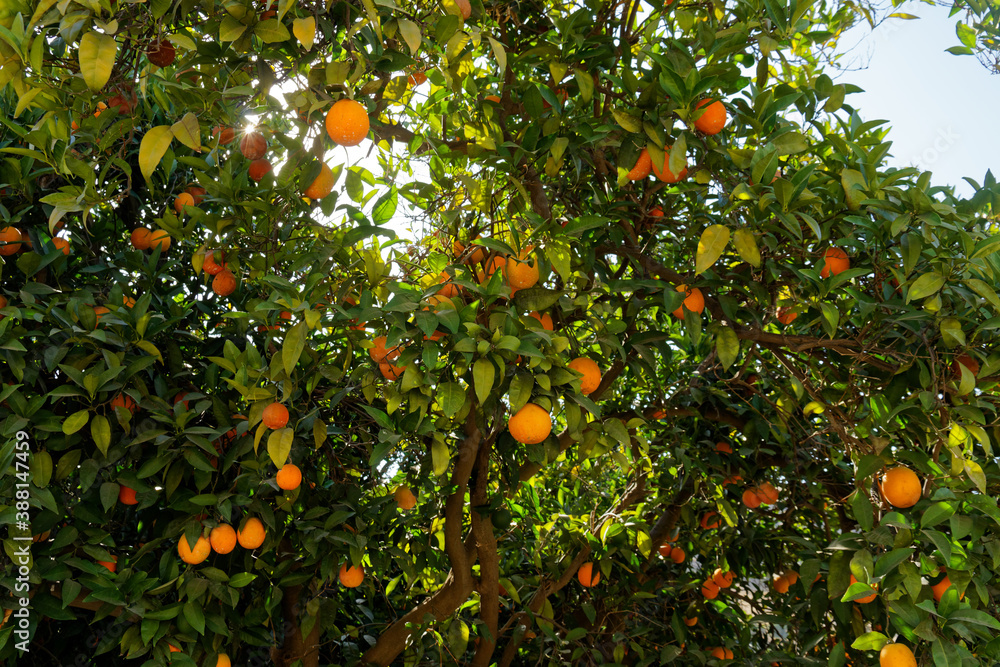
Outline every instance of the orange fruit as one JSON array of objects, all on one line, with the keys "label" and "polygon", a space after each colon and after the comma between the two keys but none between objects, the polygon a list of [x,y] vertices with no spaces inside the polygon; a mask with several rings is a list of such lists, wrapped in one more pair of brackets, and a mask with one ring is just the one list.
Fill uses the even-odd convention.
[{"label": "orange fruit", "polygon": [[206,189],[197,185],[189,185],[184,191],[192,196],[195,206],[200,205],[207,193]]},{"label": "orange fruit", "polygon": [[830,247],[825,252],[820,264],[821,268],[820,274],[822,278],[827,278],[833,275],[837,275],[848,269],[850,265],[849,257],[843,249],[835,247]]},{"label": "orange fruit", "polygon": [[151,232],[148,237],[150,250],[160,249],[161,253],[167,251],[171,244],[171,236],[164,230],[160,229]]},{"label": "orange fruit", "polygon": [[918,502],[922,493],[922,486],[919,478],[911,469],[901,466],[897,466],[885,472],[881,481],[881,489],[883,495],[889,503],[898,508],[910,508]]},{"label": "orange fruit", "polygon": [[784,572],[782,576],[788,581],[791,586],[797,583],[799,579],[798,573],[793,570],[789,569]]},{"label": "orange fruit", "polygon": [[309,198],[318,200],[327,197],[332,191],[335,180],[332,171],[325,162],[323,163],[319,173],[308,187],[304,190],[304,195]]},{"label": "orange fruit", "polygon": [[[877,597],[877,593],[873,591],[870,595],[860,598],[854,600],[855,603],[863,604],[867,604],[873,602]],[[852,585],[859,582],[852,573],[850,579],[850,584]],[[874,584],[872,587],[875,588]]]},{"label": "orange fruit", "polygon": [[[462,261],[467,264],[477,264],[483,261],[486,255],[486,249],[482,246],[478,245],[473,248],[473,251]],[[453,243],[452,248],[453,254],[457,257],[461,256],[465,250],[465,246],[457,239]],[[481,238],[479,235],[471,241]]]},{"label": "orange fruit", "polygon": [[706,99],[699,102],[694,108],[699,109],[707,105],[707,107],[694,123],[696,129],[707,135],[714,135],[719,133],[725,125],[727,117],[725,107],[721,101],[714,101]]},{"label": "orange fruit", "polygon": [[675,564],[679,564],[683,563],[686,557],[684,550],[678,547],[673,547],[670,552],[669,557]]},{"label": "orange fruit", "polygon": [[778,322],[784,325],[790,324],[798,317],[798,313],[794,311],[792,307],[778,307],[776,314],[776,318]]},{"label": "orange fruit", "polygon": [[775,591],[781,594],[787,593],[790,585],[790,583],[787,578],[782,575],[773,575],[772,585]]},{"label": "orange fruit", "polygon": [[969,370],[974,376],[978,376],[980,365],[974,358],[967,354],[963,354],[955,358],[952,365],[952,374],[957,377],[961,378],[961,366],[963,366]]},{"label": "orange fruit", "polygon": [[231,127],[227,127],[215,126],[213,129],[213,137],[219,136],[219,144],[227,144],[232,142],[235,138],[235,129]]},{"label": "orange fruit", "polygon": [[17,253],[20,249],[23,236],[20,230],[14,227],[9,226],[0,229],[0,255],[7,256]]},{"label": "orange fruit", "polygon": [[581,393],[588,395],[599,387],[601,380],[601,371],[596,362],[586,357],[578,357],[569,362],[568,368],[583,375],[581,382]]},{"label": "orange fruit", "polygon": [[683,618],[683,621],[686,626],[691,627],[695,626],[698,621],[698,616],[688,617]]},{"label": "orange fruit", "polygon": [[138,408],[134,400],[126,394],[123,393],[116,396],[111,400],[110,404],[113,409],[120,407],[125,409],[134,414]]},{"label": "orange fruit", "polygon": [[416,497],[407,486],[399,486],[394,493],[394,497],[400,510],[409,510],[414,508],[416,503]]},{"label": "orange fruit", "polygon": [[931,586],[934,600],[939,603],[944,593],[952,584],[949,577],[946,574],[939,582]]},{"label": "orange fruit", "polygon": [[346,563],[340,566],[338,577],[341,584],[348,588],[356,588],[361,584],[364,578],[364,569],[360,566],[352,566],[348,567]]},{"label": "orange fruit", "polygon": [[363,105],[356,101],[344,98],[337,101],[329,110],[325,119],[325,126],[328,134],[332,140],[338,144],[346,146],[355,146],[361,143],[368,133],[370,125],[369,117],[367,111]]},{"label": "orange fruit", "polygon": [[508,420],[508,430],[515,441],[525,444],[537,444],[543,442],[549,435],[552,429],[551,418],[548,412],[534,403],[527,403],[514,415]]},{"label": "orange fruit", "polygon": [[212,288],[213,292],[220,296],[228,296],[235,290],[237,283],[234,274],[227,269],[224,269],[215,276],[212,282]]},{"label": "orange fruit", "polygon": [[177,652],[181,652],[181,649],[173,645],[168,643],[168,648],[170,653]]},{"label": "orange fruit", "polygon": [[263,158],[267,151],[267,142],[263,135],[256,131],[252,131],[245,134],[240,141],[239,146],[239,150],[244,157],[251,161]]},{"label": "orange fruit", "polygon": [[211,548],[217,553],[222,554],[227,554],[233,551],[237,542],[237,535],[233,527],[227,524],[221,524],[212,529],[209,538]]},{"label": "orange fruit", "polygon": [[701,528],[705,530],[711,530],[717,528],[721,525],[718,513],[714,511],[709,511],[702,516],[700,523]]},{"label": "orange fruit", "polygon": [[66,238],[57,237],[52,239],[53,245],[58,249],[65,255],[71,255],[71,250],[70,243]]},{"label": "orange fruit", "polygon": [[710,600],[717,598],[720,590],[719,586],[713,581],[710,579],[704,582],[701,588],[702,595],[707,599]]},{"label": "orange fruit", "polygon": [[408,76],[408,81],[411,86],[418,86],[426,82],[428,77],[423,71],[416,71]]},{"label": "orange fruit", "polygon": [[601,572],[594,568],[593,562],[586,562],[580,566],[577,573],[577,577],[580,584],[586,588],[593,587],[599,583],[601,576]]},{"label": "orange fruit", "polygon": [[685,292],[686,296],[681,306],[673,311],[673,315],[679,319],[684,319],[684,309],[686,309],[699,314],[703,312],[705,305],[704,297],[699,288],[689,288],[685,285],[680,285],[676,287],[676,291],[681,292]]},{"label": "orange fruit", "polygon": [[151,232],[148,228],[140,227],[132,231],[130,238],[132,244],[134,248],[143,251],[149,249]]},{"label": "orange fruit", "polygon": [[272,167],[269,161],[265,158],[258,158],[250,163],[248,170],[249,177],[256,182],[259,182],[265,175],[271,171]]},{"label": "orange fruit", "polygon": [[732,447],[728,443],[724,442],[718,442],[715,448],[717,452],[725,453],[730,454],[733,452]]},{"label": "orange fruit", "polygon": [[195,565],[200,563],[207,559],[211,552],[211,548],[209,540],[203,536],[199,536],[193,549],[190,546],[186,537],[182,535],[178,543],[177,551],[180,557],[185,563]]},{"label": "orange fruit", "polygon": [[231,667],[231,661],[227,654],[224,653],[220,653],[217,658],[216,662],[215,667]]},{"label": "orange fruit", "polygon": [[897,643],[885,644],[881,650],[879,656],[879,661],[880,667],[917,667],[917,661],[912,651],[905,645]]},{"label": "orange fruit", "polygon": [[662,208],[658,206],[655,206],[648,211],[647,216],[655,218],[659,218],[664,216],[664,212]]},{"label": "orange fruit", "polygon": [[541,325],[544,330],[553,331],[554,329],[553,318],[547,313],[540,313],[537,311],[532,311],[528,316],[537,320]]},{"label": "orange fruit", "polygon": [[396,347],[386,350],[387,336],[379,336],[373,339],[374,346],[369,349],[369,354],[373,361],[380,363],[393,361],[398,358],[400,354],[400,350]]},{"label": "orange fruit", "polygon": [[192,195],[186,192],[181,192],[175,199],[173,203],[173,207],[177,214],[179,215],[183,214],[184,208],[188,206],[194,206],[194,199]]},{"label": "orange fruit", "polygon": [[501,103],[501,99],[499,96],[495,95],[488,95],[484,97],[484,101],[489,101],[494,103],[499,104]]},{"label": "orange fruit", "polygon": [[119,502],[126,505],[135,505],[139,503],[136,497],[136,491],[126,486],[120,486],[120,489],[118,497]]},{"label": "orange fruit", "polygon": [[526,289],[534,286],[539,281],[539,270],[537,260],[534,265],[512,258],[506,263],[505,273],[510,286],[516,289]]},{"label": "orange fruit", "polygon": [[729,660],[733,659],[734,654],[727,648],[720,647],[712,648],[711,655],[720,660]]},{"label": "orange fruit", "polygon": [[385,379],[392,381],[398,380],[402,376],[405,371],[405,367],[395,365],[385,362],[379,363],[379,368],[381,373]]},{"label": "orange fruit", "polygon": [[439,296],[447,298],[453,298],[459,295],[460,291],[460,288],[452,282],[451,276],[445,272],[441,272],[437,280],[436,284],[440,284],[443,286],[435,293]]},{"label": "orange fruit", "polygon": [[279,488],[283,490],[295,490],[300,486],[302,479],[302,474],[299,468],[295,465],[291,463],[286,463],[276,475],[276,481]]},{"label": "orange fruit", "polygon": [[[202,268],[208,275],[215,276],[227,268],[224,260],[224,254],[220,251],[209,251],[205,253]],[[217,262],[215,258],[217,252],[222,262],[221,264]]]},{"label": "orange fruit", "polygon": [[734,580],[734,574],[730,571],[724,571],[720,568],[718,568],[713,572],[712,581],[721,588],[727,588],[731,586]]},{"label": "orange fruit", "polygon": [[112,561],[98,561],[98,564],[103,566],[108,569],[112,573],[116,572],[117,555],[111,555]]},{"label": "orange fruit", "polygon": [[471,16],[472,10],[470,0],[455,0],[455,3],[463,19],[464,20],[468,20]]},{"label": "orange fruit", "polygon": [[237,530],[237,541],[243,547],[249,549],[256,549],[262,545],[265,539],[265,529],[260,519],[252,516],[245,524],[242,530]]},{"label": "orange fruit", "polygon": [[641,152],[635,164],[627,174],[629,181],[636,181],[644,179],[650,175],[652,168],[652,160],[647,148],[644,147]]},{"label": "orange fruit", "polygon": [[268,428],[276,430],[285,427],[289,418],[289,413],[287,408],[279,403],[275,402],[265,407],[262,416],[262,421]]},{"label": "orange fruit", "polygon": [[687,170],[686,166],[682,169],[680,173],[676,175],[671,172],[669,168],[669,156],[671,147],[664,147],[664,160],[662,165],[658,165],[651,161],[652,170],[655,176],[660,180],[667,183],[675,183],[685,178],[687,174]]},{"label": "orange fruit", "polygon": [[765,481],[757,487],[757,493],[760,498],[762,503],[767,505],[774,504],[778,498],[778,492],[770,482]]},{"label": "orange fruit", "polygon": [[477,278],[481,285],[487,282],[497,270],[505,269],[507,261],[504,257],[498,256],[494,256],[486,263],[485,271],[481,269],[477,269]]},{"label": "orange fruit", "polygon": [[752,487],[745,490],[742,495],[742,501],[747,508],[751,509],[756,509],[760,506],[762,501],[757,491],[756,487]]},{"label": "orange fruit", "polygon": [[176,54],[174,46],[166,39],[162,39],[150,45],[146,52],[146,56],[151,63],[159,67],[168,67],[174,62]]}]

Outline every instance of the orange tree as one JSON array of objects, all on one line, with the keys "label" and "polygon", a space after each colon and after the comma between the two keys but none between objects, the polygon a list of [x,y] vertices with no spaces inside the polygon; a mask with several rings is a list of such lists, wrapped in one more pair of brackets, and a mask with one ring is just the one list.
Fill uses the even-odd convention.
[{"label": "orange tree", "polygon": [[[818,57],[856,17],[851,7],[817,3],[470,3],[154,1],[129,3],[18,1],[0,13],[0,169],[2,512],[5,526],[0,657],[28,664],[303,664],[703,664],[705,660],[844,665],[872,662],[958,666],[1000,657],[995,597],[1000,553],[996,437],[997,240],[991,227],[1000,189],[990,173],[969,200],[932,186],[929,174],[885,168],[885,130],[846,104],[851,86],[832,83]],[[370,162],[351,164],[344,146],[358,143]]]}]

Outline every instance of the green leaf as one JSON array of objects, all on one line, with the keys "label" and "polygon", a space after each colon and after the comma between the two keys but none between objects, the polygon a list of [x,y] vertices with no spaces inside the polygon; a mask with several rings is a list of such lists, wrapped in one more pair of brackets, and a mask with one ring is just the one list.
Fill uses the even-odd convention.
[{"label": "green leaf", "polygon": [[642,124],[641,117],[633,115],[630,113],[612,107],[612,114],[618,124],[627,131],[633,133],[638,133],[642,132]]},{"label": "green leaf", "polygon": [[205,618],[200,604],[189,600],[183,607],[183,614],[185,619],[189,622],[192,627],[199,635],[204,634],[205,626]]},{"label": "green leaf", "polygon": [[81,410],[67,417],[62,426],[63,434],[70,435],[79,431],[82,427],[86,425],[90,417],[90,411],[85,409],[86,410]]},{"label": "green leaf", "polygon": [[201,132],[197,118],[193,113],[189,112],[182,119],[171,126],[171,131],[174,137],[178,139],[181,143],[195,151],[201,151]]},{"label": "green leaf", "polygon": [[761,255],[756,240],[752,231],[746,228],[740,228],[734,233],[733,240],[736,249],[741,258],[756,268],[761,265]]},{"label": "green leaf", "polygon": [[489,35],[488,37],[492,50],[497,60],[498,68],[498,74],[502,76],[505,72],[507,67],[507,55],[504,46],[498,41]]},{"label": "green leaf", "polygon": [[169,147],[174,135],[170,126],[160,125],[152,128],[144,135],[140,145],[139,154],[139,160],[140,170],[147,182],[151,181],[152,174]]},{"label": "green leaf", "polygon": [[856,212],[860,207],[860,202],[868,197],[863,191],[867,186],[864,176],[859,171],[852,169],[843,169],[841,176],[841,180],[845,193],[846,202],[849,209]]},{"label": "green leaf", "polygon": [[440,433],[435,433],[431,447],[432,462],[433,472],[435,476],[439,476],[443,474],[447,471],[450,461],[451,455],[443,437]]},{"label": "green leaf", "polygon": [[716,334],[716,347],[719,360],[725,370],[729,369],[738,357],[740,345],[738,336],[734,330],[729,327],[721,327]]},{"label": "green leaf", "polygon": [[951,517],[955,512],[954,506],[948,502],[942,501],[933,504],[925,510],[921,518],[920,528],[926,528],[934,526]]},{"label": "green leaf", "polygon": [[229,581],[229,586],[236,588],[241,588],[253,582],[257,575],[246,572],[241,572],[232,576]]},{"label": "green leaf", "polygon": [[86,84],[91,91],[98,92],[105,86],[110,78],[115,62],[117,54],[117,43],[113,36],[92,31],[82,35],[79,50],[79,58],[80,70]]},{"label": "green leaf", "polygon": [[913,552],[913,548],[897,548],[888,553],[881,556],[875,563],[873,574],[873,578],[879,579],[887,575],[901,563],[909,559]]},{"label": "green leaf", "polygon": [[476,360],[473,366],[473,375],[475,391],[480,404],[485,403],[489,397],[495,381],[496,368],[494,364],[487,359],[481,358]]},{"label": "green leaf", "polygon": [[91,421],[91,435],[98,449],[106,456],[110,443],[110,425],[107,419],[101,415],[95,415]]},{"label": "green leaf", "polygon": [[463,386],[456,382],[448,382],[438,386],[437,395],[437,399],[441,407],[443,413],[449,418],[454,418],[463,407],[466,400],[466,390]]},{"label": "green leaf", "polygon": [[773,144],[779,157],[799,153],[805,151],[810,147],[805,136],[799,133],[793,132],[788,132],[772,139]]},{"label": "green leaf", "polygon": [[105,511],[106,511],[117,503],[120,490],[120,485],[113,482],[106,482],[101,485],[99,494],[102,505]]},{"label": "green leaf", "polygon": [[52,458],[48,451],[42,450],[34,453],[31,459],[31,478],[33,483],[40,488],[45,488],[50,482],[53,470],[53,465]]},{"label": "green leaf", "polygon": [[1000,621],[984,611],[966,608],[959,608],[948,616],[948,621],[956,621],[981,625],[996,630],[1000,630]]},{"label": "green leaf", "polygon": [[980,296],[990,303],[996,312],[1000,313],[1000,298],[992,287],[987,283],[978,279],[966,279],[965,284]]},{"label": "green leaf", "polygon": [[865,651],[869,650],[880,651],[882,647],[889,643],[889,638],[881,632],[868,632],[858,637],[852,644],[853,649]]},{"label": "green leaf", "polygon": [[259,22],[254,29],[254,33],[265,43],[277,43],[289,40],[291,36],[286,26],[276,18],[272,18]]},{"label": "green leaf", "polygon": [[235,41],[241,37],[248,27],[230,15],[226,15],[221,22],[219,38],[221,42],[230,42]]},{"label": "green leaf", "polygon": [[397,23],[399,31],[410,50],[412,55],[416,55],[420,47],[422,41],[421,32],[417,24],[407,19],[399,19]]},{"label": "green leaf", "polygon": [[907,302],[928,297],[938,292],[943,286],[945,282],[945,277],[937,272],[929,272],[920,276],[913,282],[908,291],[907,296]]},{"label": "green leaf", "polygon": [[291,376],[305,347],[308,332],[308,328],[305,321],[300,321],[291,327],[286,334],[282,347],[282,363],[286,373]]},{"label": "green leaf", "polygon": [[696,258],[696,274],[700,274],[707,270],[717,261],[724,251],[730,239],[730,230],[723,225],[716,224],[710,226],[704,231],[698,244]]},{"label": "green leaf", "polygon": [[294,432],[292,428],[288,427],[271,432],[268,437],[267,448],[268,453],[275,466],[280,469],[286,463],[291,450],[294,437]]}]

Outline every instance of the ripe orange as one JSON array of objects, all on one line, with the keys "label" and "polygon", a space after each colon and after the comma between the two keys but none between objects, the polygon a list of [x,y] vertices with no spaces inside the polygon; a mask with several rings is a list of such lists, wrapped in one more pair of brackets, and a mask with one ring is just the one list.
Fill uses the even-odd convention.
[{"label": "ripe orange", "polygon": [[252,131],[245,134],[240,141],[239,145],[239,149],[243,156],[251,161],[263,158],[267,151],[267,142],[263,135],[256,131]]},{"label": "ripe orange", "polygon": [[[149,250],[155,250],[158,246],[162,254],[167,251],[171,244],[171,237],[165,230],[160,229],[152,231],[149,235]],[[189,197],[191,195],[185,195]]]},{"label": "ripe orange", "polygon": [[211,548],[217,553],[222,554],[227,554],[233,551],[237,542],[237,535],[233,527],[227,524],[221,524],[211,530],[209,538]]},{"label": "ripe orange", "polygon": [[497,270],[502,270],[506,265],[507,261],[504,257],[498,256],[494,256],[486,263],[485,271],[481,269],[477,269],[477,278],[481,285],[487,282]]},{"label": "ripe orange", "polygon": [[189,185],[184,191],[193,197],[195,206],[200,205],[207,193],[206,189],[197,185]]},{"label": "ripe orange", "polygon": [[650,175],[652,168],[652,162],[651,157],[647,149],[643,148],[635,164],[628,173],[628,178],[631,182],[645,179]]},{"label": "ripe orange", "polygon": [[380,363],[393,361],[399,357],[401,351],[396,347],[386,350],[387,336],[379,336],[373,339],[374,346],[369,349],[369,354],[373,361]]},{"label": "ripe orange", "polygon": [[708,105],[705,110],[695,122],[696,129],[708,135],[714,135],[719,133],[725,125],[727,117],[725,107],[721,101],[714,101],[706,99],[699,102],[695,108],[698,109]]},{"label": "ripe orange", "polygon": [[212,288],[213,292],[220,296],[229,296],[236,288],[237,282],[234,274],[227,269],[224,269],[215,276],[212,282]]},{"label": "ripe orange", "polygon": [[472,10],[470,0],[455,0],[455,3],[461,14],[464,20],[468,20],[471,16]]},{"label": "ripe orange", "polygon": [[112,573],[116,572],[117,555],[111,555],[112,561],[98,561],[98,564],[103,566],[108,569]]},{"label": "ripe orange", "polygon": [[688,617],[683,618],[683,621],[686,626],[691,627],[695,626],[698,621],[698,616]]},{"label": "ripe orange", "polygon": [[286,463],[276,475],[276,481],[279,488],[283,490],[295,490],[300,486],[302,479],[302,474],[299,468],[295,465],[291,463]]},{"label": "ripe orange", "polygon": [[408,81],[410,85],[415,87],[421,85],[427,81],[427,75],[422,71],[416,71],[408,76]]},{"label": "ripe orange", "polygon": [[200,563],[207,559],[211,552],[211,548],[209,540],[203,536],[199,536],[193,549],[190,546],[186,537],[182,535],[178,543],[177,551],[180,557],[185,563],[195,565]]},{"label": "ripe orange", "polygon": [[135,413],[138,408],[137,404],[131,397],[123,393],[116,396],[111,400],[110,404],[113,409],[120,407],[126,409],[133,414]]},{"label": "ripe orange", "polygon": [[58,249],[65,255],[71,255],[71,250],[70,243],[66,238],[57,237],[52,239],[53,245]]},{"label": "ripe orange", "polygon": [[458,296],[460,292],[460,288],[452,282],[452,277],[446,272],[441,272],[436,283],[443,286],[435,293],[439,296],[447,298],[453,298]]},{"label": "ripe orange", "polygon": [[949,577],[946,574],[939,582],[931,586],[934,600],[939,603],[942,597],[945,592],[952,584]]},{"label": "ripe orange", "polygon": [[534,403],[527,403],[514,415],[508,420],[508,430],[515,441],[525,444],[537,444],[543,442],[549,435],[552,429],[551,418],[548,412]]},{"label": "ripe orange", "polygon": [[332,191],[335,180],[332,171],[327,164],[323,163],[319,173],[308,187],[304,190],[304,195],[309,198],[318,200],[327,197]]},{"label": "ripe orange", "polygon": [[683,563],[686,557],[684,550],[678,547],[672,547],[669,554],[669,558],[676,564],[680,564]]},{"label": "ripe orange", "polygon": [[[215,276],[227,268],[224,260],[224,253],[221,251],[209,251],[205,253],[202,268],[208,275]],[[217,252],[222,263],[218,263],[215,258]]]},{"label": "ripe orange", "polygon": [[162,39],[152,43],[146,52],[147,57],[151,63],[159,67],[168,67],[174,62],[176,54],[174,46],[166,39]]},{"label": "ripe orange", "polygon": [[552,317],[547,313],[540,313],[537,311],[532,311],[528,316],[537,320],[541,325],[544,330],[553,331],[554,329],[554,325]]},{"label": "ripe orange", "polygon": [[[793,570],[789,569],[784,572],[782,576],[788,581],[791,586],[798,582],[799,578],[799,574]],[[817,581],[819,577],[817,574]]]},{"label": "ripe orange", "polygon": [[898,508],[909,508],[916,504],[921,497],[922,487],[919,477],[910,469],[899,465],[885,472],[881,481],[881,492],[889,503]]},{"label": "ripe orange", "polygon": [[186,192],[181,192],[175,199],[173,203],[173,207],[177,214],[179,215],[183,214],[184,208],[188,206],[194,206],[194,199],[192,195]]},{"label": "ripe orange", "polygon": [[394,498],[396,501],[400,510],[409,510],[414,508],[416,503],[416,497],[407,486],[399,486],[394,493]]},{"label": "ripe orange", "polygon": [[684,309],[686,309],[699,314],[703,312],[705,305],[704,297],[699,288],[689,288],[685,285],[680,285],[676,287],[676,291],[681,292],[685,292],[686,296],[681,306],[673,311],[673,315],[679,319],[684,319]]},{"label": "ripe orange", "polygon": [[712,581],[721,588],[729,588],[732,584],[734,580],[734,574],[730,571],[724,571],[720,568],[718,568],[713,572]]},{"label": "ripe orange", "polygon": [[346,563],[341,565],[338,576],[341,584],[348,588],[356,588],[361,584],[364,578],[364,569],[360,566],[349,566]]},{"label": "ripe orange", "polygon": [[242,547],[249,549],[255,549],[261,546],[265,539],[265,529],[260,519],[252,516],[245,524],[242,530],[237,530],[237,540]]},{"label": "ripe orange", "polygon": [[231,667],[231,661],[227,654],[223,653],[220,653],[217,658],[216,662],[215,667]]},{"label": "ripe orange", "polygon": [[139,227],[132,231],[130,238],[132,246],[136,249],[144,251],[149,249],[150,243],[151,230],[145,227]]},{"label": "ripe orange", "polygon": [[668,183],[675,183],[685,178],[687,174],[687,170],[686,166],[682,169],[680,173],[676,175],[671,172],[669,168],[669,156],[671,147],[664,147],[664,161],[662,165],[658,165],[654,162],[651,162],[652,171],[657,178],[662,181]]},{"label": "ripe orange", "polygon": [[136,497],[136,491],[126,486],[120,486],[120,489],[118,497],[119,502],[125,505],[135,505],[139,503]]},{"label": "ripe orange", "polygon": [[757,509],[761,504],[761,500],[756,487],[752,487],[745,490],[742,495],[742,501],[747,508],[751,509]]},{"label": "ripe orange", "polygon": [[974,376],[978,376],[980,366],[977,360],[967,354],[963,354],[955,358],[952,365],[952,374],[957,377],[961,378],[961,366],[963,366],[969,370]]},{"label": "ripe orange", "polygon": [[791,324],[798,317],[798,313],[794,311],[792,307],[778,307],[776,314],[776,318],[778,322],[784,325]]},{"label": "ripe orange", "polygon": [[484,101],[489,101],[494,103],[499,104],[501,103],[501,99],[499,96],[495,95],[488,95],[484,97]]},{"label": "ripe orange", "polygon": [[601,370],[597,363],[586,357],[578,357],[569,362],[568,368],[577,372],[583,375],[581,382],[581,393],[588,395],[599,387],[601,380]]},{"label": "ripe orange", "polygon": [[772,585],[775,591],[781,594],[787,593],[791,584],[788,579],[782,575],[773,575]]},{"label": "ripe orange", "polygon": [[725,453],[730,454],[733,452],[732,447],[728,443],[724,442],[718,442],[715,448],[717,452]]},{"label": "ripe orange", "polygon": [[325,119],[325,126],[328,134],[333,141],[344,146],[355,146],[361,143],[368,133],[370,126],[369,116],[364,106],[356,101],[344,98],[337,101],[329,110]]},{"label": "ripe orange", "polygon": [[515,289],[524,289],[532,287],[539,281],[539,270],[537,260],[534,265],[512,258],[506,264],[505,272],[509,285]]},{"label": "ripe orange", "polygon": [[14,227],[9,226],[0,229],[0,255],[7,256],[17,253],[20,249],[23,236],[20,230]]},{"label": "ripe orange", "polygon": [[821,268],[820,274],[822,278],[827,278],[833,275],[837,275],[850,268],[850,262],[849,257],[843,249],[835,247],[830,247],[825,252],[823,257],[820,262]]},{"label": "ripe orange", "polygon": [[170,653],[177,652],[181,652],[181,649],[172,644],[168,644],[168,648]]},{"label": "ripe orange", "polygon": [[729,660],[733,659],[734,655],[732,651],[727,648],[720,647],[712,648],[711,655],[720,660]]},{"label": "ripe orange", "polygon": [[235,138],[235,129],[231,127],[227,127],[215,126],[213,129],[213,137],[219,136],[219,144],[227,144],[232,142]]},{"label": "ripe orange", "polygon": [[[473,248],[475,249],[462,261],[467,264],[477,264],[483,261],[486,255],[485,247],[478,245]],[[453,243],[452,250],[457,259],[465,250],[465,246],[457,239]],[[472,241],[481,238],[480,236],[476,236]]]},{"label": "ripe orange", "polygon": [[385,379],[392,381],[398,380],[402,376],[405,371],[405,367],[395,365],[385,362],[379,363],[379,368],[381,373]]},{"label": "ripe orange", "polygon": [[[877,593],[873,591],[870,595],[860,598],[854,600],[855,603],[863,604],[867,604],[873,602],[877,597]],[[850,584],[852,585],[859,582],[852,573],[850,579]],[[875,585],[872,585],[872,589],[876,587]]]},{"label": "ripe orange", "polygon": [[586,562],[579,567],[577,574],[578,581],[586,588],[593,587],[599,583],[601,576],[600,570],[594,568],[593,562]]},{"label": "ripe orange", "polygon": [[251,162],[248,168],[248,174],[250,178],[256,182],[259,182],[265,175],[271,171],[272,167],[270,162],[265,158],[259,158]]},{"label": "ripe orange", "polygon": [[279,403],[275,402],[265,407],[262,416],[262,421],[268,428],[276,430],[285,427],[289,418],[289,413],[287,408]]},{"label": "ripe orange", "polygon": [[880,667],[917,667],[917,662],[913,653],[906,645],[895,643],[885,644],[881,650],[879,655]]},{"label": "ripe orange", "polygon": [[722,524],[717,512],[713,511],[709,511],[702,516],[700,523],[701,528],[705,530],[711,530],[717,528]]},{"label": "ripe orange", "polygon": [[765,481],[758,486],[757,493],[760,498],[762,503],[769,505],[774,504],[777,500],[779,495],[777,489],[769,482]]},{"label": "ripe orange", "polygon": [[703,582],[701,589],[702,595],[709,600],[716,599],[720,591],[719,586],[713,581],[710,579]]}]

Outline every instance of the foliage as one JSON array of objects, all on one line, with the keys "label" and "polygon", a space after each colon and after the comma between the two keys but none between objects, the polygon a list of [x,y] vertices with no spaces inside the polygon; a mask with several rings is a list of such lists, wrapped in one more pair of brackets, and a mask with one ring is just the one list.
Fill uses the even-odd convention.
[{"label": "foliage", "polygon": [[[209,664],[222,652],[240,664],[441,664],[702,664],[720,646],[742,661],[860,664],[891,639],[908,644],[926,665],[975,665],[981,655],[1000,660],[995,596],[1000,565],[996,396],[1000,307],[995,219],[1000,188],[990,173],[968,201],[930,184],[929,174],[884,168],[886,130],[848,105],[850,89],[822,73],[823,56],[857,16],[852,6],[823,3],[474,3],[464,19],[461,3],[309,2],[21,0],[0,13],[0,216],[31,242],[2,263],[0,339],[4,549],[4,610],[19,609],[16,552],[31,534],[29,661],[69,663]],[[368,169],[329,141],[323,122],[333,100],[361,101],[371,120]],[[184,565],[176,548],[224,522],[241,529],[252,517],[264,522],[265,543]],[[892,508],[877,489],[880,472],[899,463],[915,470],[925,486],[913,508]],[[529,402],[550,411],[553,433],[539,444],[520,444],[507,430],[507,418]],[[729,122],[716,136],[695,130],[700,100],[724,99]],[[535,263],[539,285],[514,290],[493,260]],[[594,358],[603,373],[600,387],[585,395],[570,361]],[[135,249],[129,239],[139,226],[169,232],[170,248]],[[251,129],[265,138],[271,171],[250,179]],[[642,149],[677,182],[628,177]],[[231,296],[218,296],[206,268],[223,262],[239,281]],[[19,618],[9,615],[0,631],[0,658],[17,656]],[[735,574],[734,585],[708,601],[701,586],[717,567]],[[302,469],[302,486],[281,491],[274,475],[288,461]],[[276,401],[289,409],[288,425],[272,430],[262,423],[263,409]],[[334,191],[317,201],[302,196],[326,164]],[[751,510],[739,500],[769,481],[778,500]],[[824,278],[823,257],[832,246],[845,251],[850,266]],[[585,561],[600,569],[600,583],[584,590],[575,574]],[[365,568],[359,588],[338,584],[341,565]],[[416,508],[399,510],[393,494],[401,484],[415,490]],[[685,309],[682,285],[700,290],[705,311]],[[799,575],[784,595],[768,584],[791,569]],[[659,554],[668,539],[688,555],[682,564]],[[934,600],[941,567],[954,585]],[[135,489],[138,505],[119,502],[121,488]]]}]

